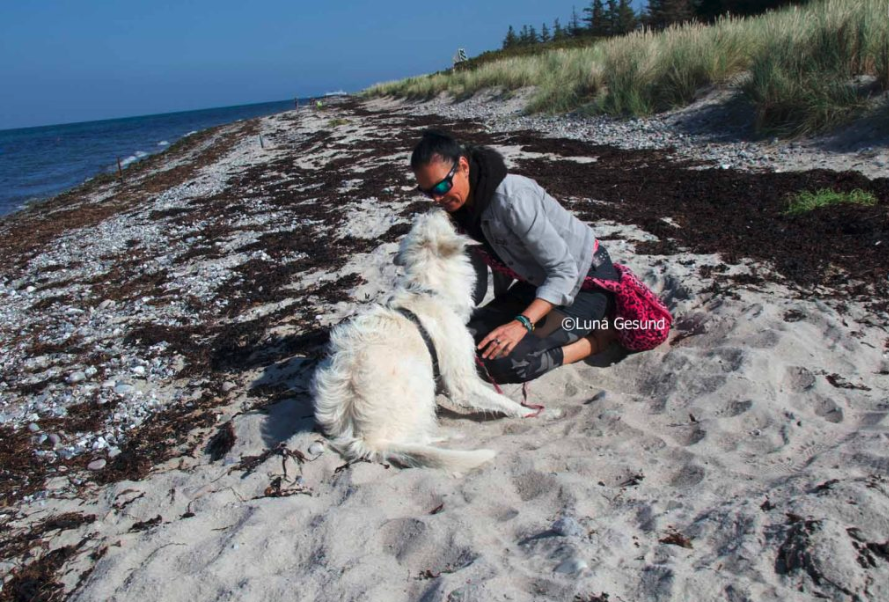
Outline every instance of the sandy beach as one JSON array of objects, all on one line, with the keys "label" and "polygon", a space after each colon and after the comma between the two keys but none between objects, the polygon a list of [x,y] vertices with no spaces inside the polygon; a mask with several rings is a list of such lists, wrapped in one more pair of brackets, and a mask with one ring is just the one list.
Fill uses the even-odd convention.
[{"label": "sandy beach", "polygon": [[[519,98],[419,103],[346,99],[206,130],[126,170],[123,181],[107,177],[0,221],[0,575],[0,600],[101,600],[536,601],[889,600],[889,189],[888,140],[806,144],[714,137],[711,129],[678,129],[675,114],[633,126],[633,146],[623,124],[518,116]],[[420,132],[427,127],[445,128],[465,140],[501,149],[511,170],[533,178],[592,227],[615,261],[628,265],[666,301],[676,320],[669,341],[652,351],[628,355],[616,348],[531,383],[531,400],[547,408],[533,420],[461,415],[441,409],[440,424],[460,449],[490,448],[496,460],[458,479],[436,470],[343,461],[316,431],[307,386],[331,327],[387,294],[396,276],[393,256],[414,215],[430,207],[414,190],[407,157]],[[790,193],[821,188],[871,191],[879,200],[873,207],[837,206],[798,216],[784,215]]]}]

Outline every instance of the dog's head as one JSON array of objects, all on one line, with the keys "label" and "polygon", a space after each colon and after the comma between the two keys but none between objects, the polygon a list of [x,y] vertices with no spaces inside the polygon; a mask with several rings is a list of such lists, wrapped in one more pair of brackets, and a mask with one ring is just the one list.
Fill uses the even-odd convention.
[{"label": "dog's head", "polygon": [[475,273],[465,252],[467,245],[474,244],[472,240],[456,231],[449,217],[444,211],[436,209],[416,217],[410,230],[402,241],[395,259],[396,265],[404,266],[406,283],[429,289],[451,300],[455,305],[472,307],[472,294],[475,284]]},{"label": "dog's head", "polygon": [[429,260],[433,258],[446,259],[463,254],[467,245],[471,244],[471,240],[457,233],[447,214],[440,210],[432,210],[427,213],[418,215],[415,219],[409,232],[402,241],[398,252],[395,258],[395,264],[406,268],[422,260]]}]

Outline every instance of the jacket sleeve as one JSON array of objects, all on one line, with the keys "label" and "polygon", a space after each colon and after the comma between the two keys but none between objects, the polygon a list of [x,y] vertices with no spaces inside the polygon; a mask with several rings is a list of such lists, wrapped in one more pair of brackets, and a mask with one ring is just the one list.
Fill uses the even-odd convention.
[{"label": "jacket sleeve", "polygon": [[520,194],[510,201],[507,213],[507,224],[516,236],[522,240],[531,255],[544,270],[546,274],[544,282],[537,288],[536,297],[557,305],[571,305],[574,300],[573,292],[578,276],[577,266],[565,241],[548,219],[545,207],[546,192],[539,186],[523,187]]}]

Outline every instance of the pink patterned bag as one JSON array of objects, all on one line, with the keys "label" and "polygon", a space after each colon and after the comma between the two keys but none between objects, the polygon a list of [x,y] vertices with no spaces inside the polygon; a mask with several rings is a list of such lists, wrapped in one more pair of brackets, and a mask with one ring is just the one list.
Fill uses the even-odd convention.
[{"label": "pink patterned bag", "polygon": [[582,285],[582,289],[602,288],[615,294],[616,308],[615,324],[618,340],[623,347],[631,351],[643,351],[655,348],[668,338],[673,318],[668,308],[627,266],[615,263],[614,267],[620,277],[620,281],[614,281],[587,277]]}]

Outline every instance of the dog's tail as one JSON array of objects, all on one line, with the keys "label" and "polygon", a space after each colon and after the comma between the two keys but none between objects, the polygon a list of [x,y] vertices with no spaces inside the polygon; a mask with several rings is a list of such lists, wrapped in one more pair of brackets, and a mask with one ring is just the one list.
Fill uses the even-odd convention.
[{"label": "dog's tail", "polygon": [[409,467],[427,467],[438,468],[453,472],[467,472],[493,459],[497,453],[493,450],[484,449],[467,451],[461,450],[453,450],[421,445],[401,444],[388,444],[384,453],[390,460]]},{"label": "dog's tail", "polygon": [[467,451],[447,449],[418,444],[411,444],[388,442],[381,442],[375,445],[371,445],[360,439],[352,439],[346,446],[338,445],[347,458],[351,460],[360,458],[375,461],[390,461],[406,467],[424,467],[437,468],[456,473],[465,473],[493,459],[497,453],[493,450],[484,449]]}]

